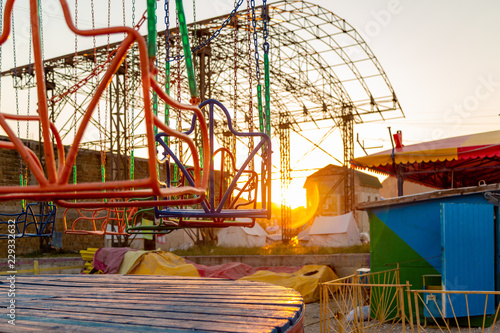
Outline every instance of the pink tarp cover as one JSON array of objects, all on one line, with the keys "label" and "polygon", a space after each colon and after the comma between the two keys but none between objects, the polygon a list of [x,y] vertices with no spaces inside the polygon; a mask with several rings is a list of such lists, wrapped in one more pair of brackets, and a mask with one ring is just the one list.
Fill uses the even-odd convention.
[{"label": "pink tarp cover", "polygon": [[[197,270],[201,277],[217,278],[221,278],[237,280],[243,277],[255,274],[258,271],[270,271],[276,273],[293,273],[301,269],[304,266],[293,266],[263,267],[253,267],[242,263],[234,262],[218,265],[206,266],[208,265],[197,264],[186,259],[186,264],[192,264]],[[130,248],[101,248],[94,254],[94,267],[100,270],[106,274],[117,274],[126,252],[131,251],[138,251]]]},{"label": "pink tarp cover", "polygon": [[131,251],[138,251],[130,248],[100,248],[95,252],[94,257],[93,264],[94,268],[100,270],[106,274],[114,274],[118,273],[121,264],[126,252]]},{"label": "pink tarp cover", "polygon": [[232,279],[234,280],[239,279],[245,276],[253,275],[258,271],[263,271],[261,270],[269,271],[277,273],[292,273],[299,270],[304,266],[286,267],[288,266],[272,267],[253,267],[242,263],[234,262],[229,263],[225,264],[217,265],[210,266],[198,264],[186,260],[186,263],[189,263],[195,266],[199,273],[201,277],[220,278]]}]

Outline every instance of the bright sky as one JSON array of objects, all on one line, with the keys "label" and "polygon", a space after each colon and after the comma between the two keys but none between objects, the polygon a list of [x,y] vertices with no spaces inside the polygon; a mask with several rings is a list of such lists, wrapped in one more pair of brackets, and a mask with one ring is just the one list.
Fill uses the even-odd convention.
[{"label": "bright sky", "polygon": [[[500,22],[498,15],[500,11],[500,2],[491,0],[475,2],[460,0],[421,1],[403,0],[311,0],[346,20],[361,34],[386,72],[399,99],[406,118],[397,120],[355,126],[355,137],[358,132],[360,139],[365,141],[365,147],[383,146],[385,150],[391,148],[387,127],[391,126],[392,131],[402,130],[404,143],[409,144],[465,134],[497,130],[500,119]],[[317,150],[309,159],[319,167],[336,161]],[[323,146],[331,148],[341,141],[337,130],[334,138]],[[292,185],[294,192],[303,184],[303,178],[299,178]],[[356,156],[365,155],[356,143]],[[367,150],[373,154],[383,148]],[[336,157],[342,160],[340,151]]]},{"label": "bright sky", "polygon": [[[391,126],[393,132],[403,130],[403,142],[407,144],[478,132],[496,130],[500,119],[500,44],[498,40],[500,33],[500,2],[493,0],[474,1],[458,0],[351,0],[308,0],[320,5],[345,19],[363,36],[387,74],[407,118],[397,120],[355,126],[355,131],[365,143],[365,147],[380,146],[387,150],[390,146],[387,127]],[[60,29],[63,23],[58,0],[42,0],[44,10],[45,52],[47,58],[75,51],[73,34]],[[291,165],[294,170],[320,168],[329,164],[339,164],[333,158],[317,149],[303,158],[303,154],[311,145],[302,139],[292,136],[292,147],[306,147],[292,151]],[[19,65],[27,63],[27,35],[29,24],[27,17],[28,0],[18,0],[16,4],[17,14],[15,27],[19,33],[17,51]],[[233,1],[227,0],[204,1],[198,0],[196,4],[196,15],[198,20],[226,14],[233,8]],[[305,193],[302,188],[306,175],[312,172],[296,172],[291,186],[293,195],[289,198],[293,207],[305,204]],[[321,146],[341,161],[340,133],[336,130]],[[96,25],[103,26],[107,25],[106,1],[96,0]],[[80,1],[79,24],[90,26],[91,19],[89,1]],[[5,44],[3,55],[3,69],[12,67],[12,46],[10,41]],[[188,22],[192,22],[192,1],[184,1]],[[318,141],[325,132],[304,132],[313,141]],[[121,13],[112,12],[112,24],[121,24]],[[136,0],[137,13],[143,13],[145,0]],[[279,182],[275,182],[273,200],[279,202]],[[127,17],[131,17],[131,0],[127,0]],[[112,0],[113,8],[119,6],[123,1]],[[356,156],[365,154],[356,144]],[[159,10],[163,9],[163,1],[159,1]],[[74,1],[70,0],[70,6],[74,9]],[[368,150],[373,153],[383,148]],[[92,47],[89,40],[86,47]]]}]

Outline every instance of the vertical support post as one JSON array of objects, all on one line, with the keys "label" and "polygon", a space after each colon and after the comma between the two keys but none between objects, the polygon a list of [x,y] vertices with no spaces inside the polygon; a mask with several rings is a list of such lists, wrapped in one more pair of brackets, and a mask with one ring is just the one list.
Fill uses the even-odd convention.
[{"label": "vertical support post", "polygon": [[413,314],[411,302],[411,295],[410,290],[411,284],[410,286],[409,281],[406,281],[406,285],[407,297],[408,307],[409,321],[411,333],[414,333],[413,320]]},{"label": "vertical support post", "polygon": [[398,165],[397,168],[397,184],[398,196],[403,196],[404,194],[403,188],[404,182],[404,178],[402,174],[403,168],[401,165]]},{"label": "vertical support post", "polygon": [[344,183],[344,213],[352,212],[355,204],[355,187],[354,170],[350,166],[350,162],[354,157],[354,132],[353,128],[354,122],[354,118],[351,106],[342,106],[342,130],[343,150],[344,168],[345,172]]},{"label": "vertical support post", "polygon": [[281,184],[281,216],[282,238],[282,242],[286,244],[291,240],[291,209],[286,196],[287,196],[291,178],[290,153],[290,124],[288,114],[280,113],[279,129],[280,149],[280,153],[281,157],[280,162]]},{"label": "vertical support post", "polygon": [[[109,165],[107,174],[112,181],[119,180],[126,180],[130,178],[130,168],[133,168],[133,165],[129,166],[129,161],[127,148],[128,146],[126,107],[127,92],[125,78],[125,68],[123,64],[118,70],[115,75],[109,86],[109,108],[110,132],[109,141],[110,145],[109,150]],[[112,235],[111,240],[112,246],[122,246],[126,240],[126,236]],[[117,227],[114,218],[111,223],[112,228]],[[113,218],[114,213],[111,214]]]},{"label": "vertical support post", "polygon": [[404,304],[404,293],[403,288],[399,283],[397,288],[399,292],[399,295],[401,307],[401,312],[402,328],[402,332],[405,333],[406,331],[406,321],[407,321]]}]

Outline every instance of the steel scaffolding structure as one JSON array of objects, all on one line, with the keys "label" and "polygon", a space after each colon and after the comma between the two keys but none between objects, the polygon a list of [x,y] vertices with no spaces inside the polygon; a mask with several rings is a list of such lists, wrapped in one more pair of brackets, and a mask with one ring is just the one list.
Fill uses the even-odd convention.
[{"label": "steel scaffolding structure", "polygon": [[[290,150],[290,132],[300,133],[305,123],[314,124],[319,130],[321,122],[330,122],[332,126],[341,129],[346,176],[345,187],[345,210],[352,210],[354,199],[354,175],[348,163],[354,155],[353,125],[363,122],[397,118],[403,115],[399,102],[386,74],[373,53],[357,31],[343,19],[316,4],[298,0],[276,2],[268,5],[268,20],[271,91],[271,118],[272,136],[280,141],[280,169],[282,192],[286,192],[291,179]],[[216,98],[235,110],[234,126],[238,131],[259,127],[255,88],[257,80],[250,25],[251,10],[243,9],[221,30],[221,25],[228,15],[197,22],[188,26],[192,45],[197,46],[218,31],[218,35],[207,46],[195,52],[194,57],[201,100]],[[45,60],[45,72],[51,88],[52,116],[64,140],[70,141],[73,129],[73,113],[77,112],[79,122],[96,88],[100,72],[105,69],[119,43],[116,43]],[[101,102],[109,108],[109,124],[103,123],[94,115],[91,126],[105,134],[104,139],[93,139],[85,143],[86,148],[107,150],[125,158],[130,155],[131,146],[137,149],[144,146],[144,136],[141,130],[142,120],[139,116],[141,108],[137,58],[132,51],[127,56],[122,69],[112,82],[107,99]],[[168,45],[171,57],[181,53],[177,28],[171,28],[168,34],[158,31],[158,82],[166,82],[165,60]],[[170,94],[187,101],[189,97],[188,81],[185,76],[183,59],[170,62]],[[32,88],[33,65],[25,65],[3,72],[2,76],[16,74],[19,88],[27,89]],[[158,113],[167,114],[171,128],[188,128],[191,120],[172,109],[168,110],[161,104]],[[225,143],[238,152],[248,151],[252,142],[231,142],[224,138],[224,125],[222,119],[217,125],[217,136],[221,145]],[[290,238],[291,215],[288,204],[282,200],[282,227],[284,241]],[[113,174],[123,173],[127,166],[116,161]],[[262,28],[259,20],[257,26],[258,44],[262,46]],[[255,8],[261,18],[262,6]],[[74,93],[78,94],[78,100],[73,97]]]}]

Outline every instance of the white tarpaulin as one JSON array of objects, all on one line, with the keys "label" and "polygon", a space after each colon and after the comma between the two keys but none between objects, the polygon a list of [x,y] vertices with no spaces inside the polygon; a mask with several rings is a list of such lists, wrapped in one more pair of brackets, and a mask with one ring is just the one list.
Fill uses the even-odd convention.
[{"label": "white tarpaulin", "polygon": [[239,227],[228,227],[220,230],[218,234],[218,246],[227,247],[262,247],[266,246],[266,240],[267,234],[265,230],[256,222],[253,228]]},{"label": "white tarpaulin", "polygon": [[361,245],[359,231],[352,212],[338,216],[320,216],[316,217],[309,232],[309,246],[341,247],[348,246]]}]

